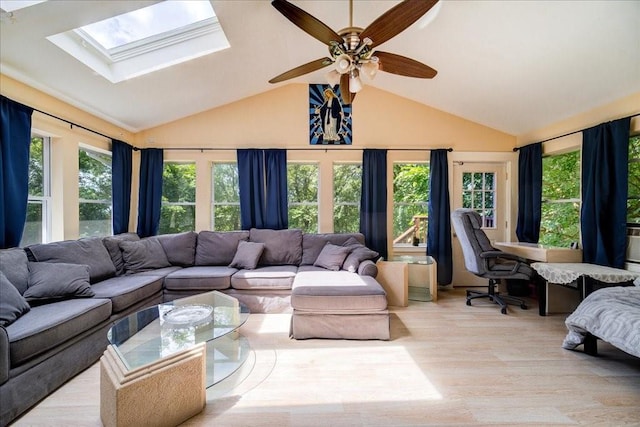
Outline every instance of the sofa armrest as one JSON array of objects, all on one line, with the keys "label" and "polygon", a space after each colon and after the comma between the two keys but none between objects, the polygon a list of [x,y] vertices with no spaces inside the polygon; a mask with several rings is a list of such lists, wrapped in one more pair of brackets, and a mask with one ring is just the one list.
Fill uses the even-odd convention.
[{"label": "sofa armrest", "polygon": [[370,276],[375,278],[377,276],[378,272],[378,268],[376,264],[371,260],[364,260],[359,264],[358,269],[358,274],[362,276]]},{"label": "sofa armrest", "polygon": [[0,384],[4,384],[8,380],[9,376],[10,364],[9,340],[7,330],[2,326],[0,326]]}]

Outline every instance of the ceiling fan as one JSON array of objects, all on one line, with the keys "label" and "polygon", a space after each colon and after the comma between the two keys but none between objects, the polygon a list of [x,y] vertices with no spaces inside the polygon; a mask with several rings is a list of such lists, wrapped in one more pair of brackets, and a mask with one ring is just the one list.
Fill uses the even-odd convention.
[{"label": "ceiling fan", "polygon": [[304,31],[318,40],[328,45],[330,56],[312,61],[285,72],[271,79],[268,83],[277,83],[309,73],[330,65],[334,67],[326,76],[331,85],[339,84],[343,101],[349,105],[362,86],[359,76],[365,74],[372,78],[378,70],[398,75],[421,78],[432,78],[437,74],[436,70],[415,60],[395,54],[373,49],[406,29],[432,8],[439,0],[405,0],[387,11],[364,29],[353,26],[353,0],[350,1],[349,27],[336,32],[310,14],[285,0],[273,0],[272,5],[289,20]]}]

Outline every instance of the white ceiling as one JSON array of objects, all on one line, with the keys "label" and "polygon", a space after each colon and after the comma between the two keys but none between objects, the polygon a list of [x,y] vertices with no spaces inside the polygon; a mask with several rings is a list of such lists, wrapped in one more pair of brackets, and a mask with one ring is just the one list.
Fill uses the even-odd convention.
[{"label": "white ceiling", "polygon": [[[444,1],[435,19],[425,27],[417,23],[383,45],[379,49],[416,59],[438,70],[438,75],[431,81],[381,73],[373,80],[364,83],[514,135],[523,134],[640,91],[640,1],[461,1]],[[291,68],[328,55],[325,46],[293,25],[270,5],[269,0],[212,0],[212,4],[231,45],[230,49],[116,84],[110,83],[48,41],[46,37],[150,4],[155,1],[109,1],[49,0],[2,16],[0,38],[1,72],[134,132],[168,122],[273,89],[267,80]],[[337,31],[349,25],[347,0],[291,1]],[[364,27],[398,2],[394,0],[354,0],[354,25]],[[324,83],[325,69],[296,79],[291,82]]]}]

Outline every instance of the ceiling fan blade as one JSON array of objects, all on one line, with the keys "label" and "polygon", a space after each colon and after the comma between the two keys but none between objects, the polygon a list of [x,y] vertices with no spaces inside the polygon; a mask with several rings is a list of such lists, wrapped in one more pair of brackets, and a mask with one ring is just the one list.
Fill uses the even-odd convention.
[{"label": "ceiling fan blade", "polygon": [[354,99],[356,94],[350,92],[349,87],[349,75],[349,73],[342,74],[340,81],[340,92],[342,100],[345,105],[351,104]]},{"label": "ceiling fan blade", "polygon": [[285,72],[269,80],[269,83],[277,83],[297,77],[317,70],[322,68],[332,63],[331,58],[324,58],[318,59],[302,65]]},{"label": "ceiling fan blade", "polygon": [[378,51],[374,51],[374,56],[378,57],[379,61],[379,70],[390,73],[404,76],[429,79],[435,77],[437,73],[436,70],[418,61],[402,56],[396,54]]},{"label": "ceiling fan blade", "polygon": [[333,40],[341,44],[344,40],[332,29],[305,11],[292,4],[285,0],[273,0],[271,5],[294,24],[318,40],[329,46]]},{"label": "ceiling fan blade", "polygon": [[406,0],[392,8],[378,18],[360,33],[360,39],[369,38],[373,43],[371,47],[377,46],[387,41],[406,29],[432,8],[439,0]]}]

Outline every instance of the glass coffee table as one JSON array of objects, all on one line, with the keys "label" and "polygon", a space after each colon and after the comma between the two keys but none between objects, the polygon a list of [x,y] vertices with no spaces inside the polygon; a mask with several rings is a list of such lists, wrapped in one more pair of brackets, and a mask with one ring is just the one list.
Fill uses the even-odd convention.
[{"label": "glass coffee table", "polygon": [[249,316],[249,309],[236,299],[217,291],[214,291],[179,299],[139,311],[117,321],[108,332],[108,340],[127,369],[132,370],[155,363],[161,359],[191,348],[200,343],[206,343],[206,386],[210,387],[233,374],[246,360],[250,351],[248,340],[238,333],[237,329],[245,323]]}]

